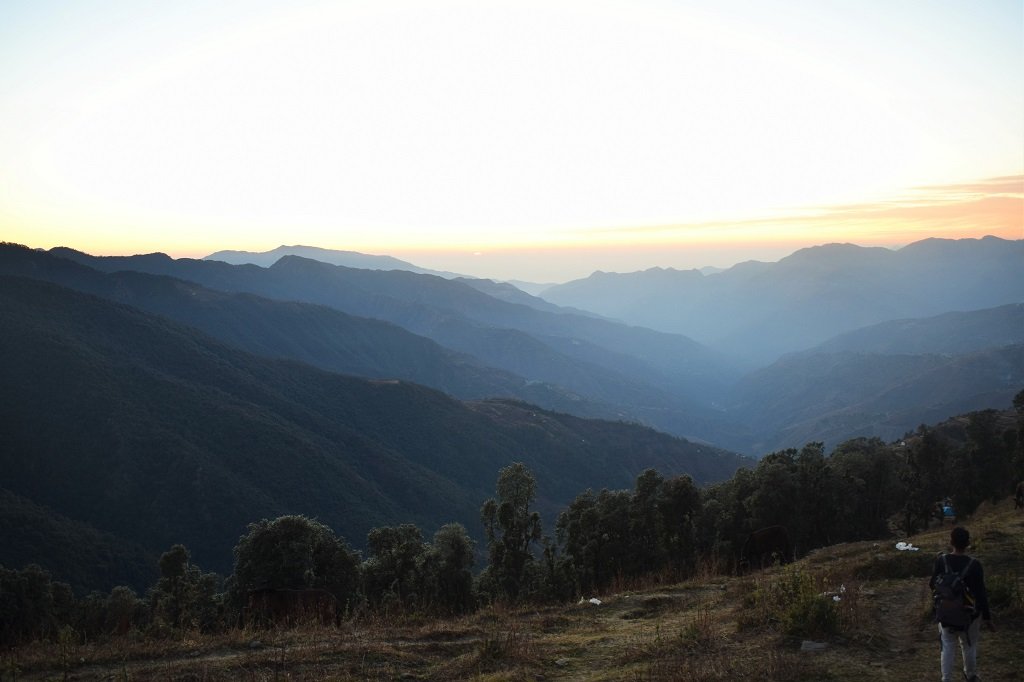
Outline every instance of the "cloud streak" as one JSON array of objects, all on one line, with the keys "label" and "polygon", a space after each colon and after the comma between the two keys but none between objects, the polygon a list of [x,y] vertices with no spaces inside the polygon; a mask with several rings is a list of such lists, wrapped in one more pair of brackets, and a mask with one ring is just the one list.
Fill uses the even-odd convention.
[{"label": "cloud streak", "polygon": [[966,238],[992,235],[1008,239],[1024,239],[1024,175],[1012,175],[962,183],[915,187],[904,195],[883,201],[783,210],[769,217],[652,226],[600,231],[605,239],[614,239],[673,242],[682,240],[725,241],[736,239],[817,243],[832,236],[858,243],[895,245],[927,236]]}]

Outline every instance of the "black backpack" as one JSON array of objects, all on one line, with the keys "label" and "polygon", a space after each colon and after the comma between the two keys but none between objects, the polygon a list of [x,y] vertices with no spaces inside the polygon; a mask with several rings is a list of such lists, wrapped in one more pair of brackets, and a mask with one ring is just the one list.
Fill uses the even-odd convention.
[{"label": "black backpack", "polygon": [[947,555],[942,554],[943,572],[937,576],[933,586],[934,608],[934,620],[944,626],[958,630],[967,629],[975,615],[974,599],[964,582],[964,578],[975,561],[973,557],[960,572],[952,571],[948,564]]}]

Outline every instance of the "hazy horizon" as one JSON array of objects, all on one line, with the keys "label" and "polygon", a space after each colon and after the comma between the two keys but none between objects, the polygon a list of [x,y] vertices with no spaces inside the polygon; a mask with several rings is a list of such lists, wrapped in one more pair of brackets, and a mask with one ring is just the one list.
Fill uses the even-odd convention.
[{"label": "hazy horizon", "polygon": [[161,252],[198,258],[219,250],[265,251],[285,243],[396,256],[425,267],[504,279],[563,282],[597,270],[630,271],[652,267],[726,267],[748,259],[775,260],[803,247],[835,242],[892,248],[928,237],[1024,239],[1024,7],[1013,1],[839,4],[794,0],[700,2],[685,0],[514,1],[273,2],[210,6],[194,0],[148,7],[118,0],[77,3],[14,0],[0,6],[0,239],[44,247],[64,245],[103,254]]},{"label": "hazy horizon", "polygon": [[[557,284],[587,277],[596,272],[630,273],[656,268],[683,270],[710,268],[725,270],[746,261],[776,262],[803,248],[811,248],[825,244],[809,244],[792,248],[776,246],[767,249],[749,245],[745,251],[733,248],[726,251],[719,249],[680,248],[677,253],[634,250],[625,255],[600,249],[505,251],[472,253],[427,251],[402,251],[366,254],[394,257],[422,268],[501,281],[518,281],[540,284]],[[222,249],[217,251],[244,251],[253,253],[264,253],[283,247],[304,247],[325,248],[315,244],[281,244],[272,248],[257,252],[246,249]],[[213,253],[195,255],[170,256],[206,258]],[[897,250],[906,244],[880,247]],[[527,277],[519,273],[540,273],[541,276]],[[352,249],[335,249],[341,251],[355,251]]]},{"label": "hazy horizon", "polygon": [[[770,247],[748,245],[743,249],[706,249],[679,247],[678,252],[632,250],[627,254],[608,252],[602,249],[503,251],[484,253],[398,250],[372,253],[353,249],[324,247],[316,244],[280,244],[262,250],[226,248],[210,252],[173,253],[163,249],[143,252],[130,250],[92,251],[71,243],[53,245],[82,251],[94,256],[128,256],[163,253],[173,258],[205,259],[219,252],[241,252],[259,254],[290,248],[313,248],[360,253],[371,256],[390,256],[424,269],[499,281],[518,281],[530,284],[558,284],[585,278],[597,272],[626,274],[653,269],[697,270],[706,269],[726,270],[741,263],[752,261],[774,263],[800,250],[840,243],[866,248],[882,248],[896,252],[908,243],[887,245],[846,242],[824,242],[791,247],[775,245]],[[949,239],[979,239],[994,235],[985,235],[981,237],[966,237]],[[32,248],[54,248],[31,244],[24,244]],[[539,273],[541,276],[527,277],[521,273]]]}]

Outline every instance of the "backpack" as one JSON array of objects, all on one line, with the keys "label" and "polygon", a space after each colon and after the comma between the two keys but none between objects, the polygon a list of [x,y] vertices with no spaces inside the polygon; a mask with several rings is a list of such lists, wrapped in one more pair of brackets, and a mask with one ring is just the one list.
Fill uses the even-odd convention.
[{"label": "backpack", "polygon": [[958,630],[964,630],[969,626],[975,615],[974,599],[964,582],[964,578],[975,561],[973,557],[960,572],[952,571],[948,564],[947,555],[942,554],[943,572],[937,576],[933,586],[934,608],[934,620],[943,626]]}]

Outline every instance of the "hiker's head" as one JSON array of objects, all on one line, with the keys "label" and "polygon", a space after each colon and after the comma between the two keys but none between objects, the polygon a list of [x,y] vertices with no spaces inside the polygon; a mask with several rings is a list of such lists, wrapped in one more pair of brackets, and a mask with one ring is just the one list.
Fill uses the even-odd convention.
[{"label": "hiker's head", "polygon": [[958,550],[961,551],[965,550],[970,544],[970,535],[967,529],[957,526],[951,531],[950,538],[950,542],[953,547]]}]

